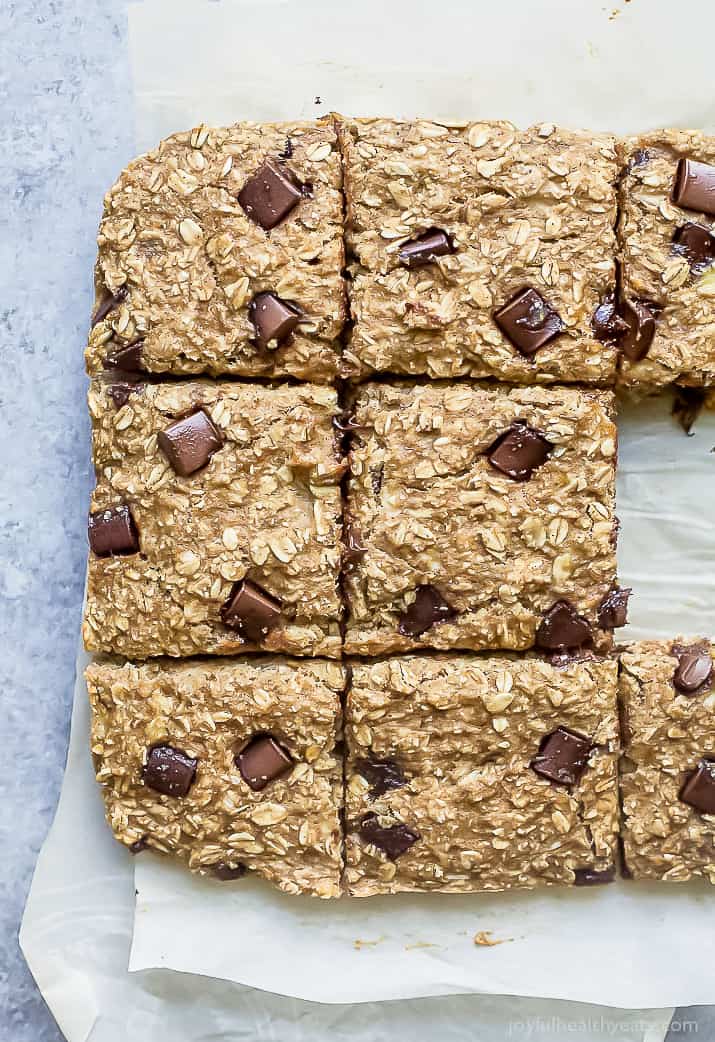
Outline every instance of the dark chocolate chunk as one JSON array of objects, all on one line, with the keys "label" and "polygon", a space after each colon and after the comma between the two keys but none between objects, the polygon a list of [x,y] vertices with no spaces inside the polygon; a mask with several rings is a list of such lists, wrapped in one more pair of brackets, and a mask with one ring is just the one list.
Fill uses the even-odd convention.
[{"label": "dark chocolate chunk", "polygon": [[107,392],[117,409],[122,408],[127,402],[132,394],[142,392],[144,388],[144,384],[137,382],[123,381],[108,385]]},{"label": "dark chocolate chunk", "polygon": [[177,421],[158,435],[158,443],[176,473],[181,476],[189,476],[206,465],[213,454],[223,446],[223,440],[220,433],[204,410],[200,409],[195,412]]},{"label": "dark chocolate chunk", "polygon": [[684,646],[675,644],[672,649],[672,654],[676,656],[678,663],[673,675],[673,682],[675,689],[684,694],[693,695],[702,693],[711,687],[713,680],[713,662],[709,646],[700,645]]},{"label": "dark chocolate chunk", "polygon": [[292,211],[302,198],[301,184],[291,171],[278,163],[267,160],[245,184],[238,196],[238,201],[248,216],[265,230],[270,230],[280,222]]},{"label": "dark chocolate chunk", "polygon": [[659,310],[658,306],[650,302],[641,300],[623,300],[621,308],[621,314],[627,326],[627,331],[619,340],[619,348],[629,361],[636,362],[646,356],[652,344],[656,329],[656,316]]},{"label": "dark chocolate chunk", "polygon": [[221,618],[225,625],[240,632],[246,640],[257,643],[265,639],[266,635],[280,624],[282,617],[282,605],[279,599],[274,597],[261,587],[245,579],[235,584],[229,597],[221,609]]},{"label": "dark chocolate chunk", "polygon": [[537,756],[531,761],[530,767],[538,774],[557,784],[570,786],[578,783],[588,763],[588,758],[593,746],[589,738],[563,727],[560,727],[542,739]]},{"label": "dark chocolate chunk", "polygon": [[141,366],[142,350],[144,342],[141,338],[129,344],[110,350],[105,357],[105,367],[109,369],[119,369],[125,372],[137,372],[141,370]]},{"label": "dark chocolate chunk", "polygon": [[377,466],[370,468],[370,477],[372,489],[375,496],[378,496],[381,490],[384,476],[384,463],[377,464]]},{"label": "dark chocolate chunk", "polygon": [[504,335],[521,354],[531,356],[560,333],[564,326],[558,314],[534,288],[524,288],[493,314],[494,321]]},{"label": "dark chocolate chunk", "polygon": [[673,252],[685,258],[688,262],[692,272],[699,274],[715,262],[715,238],[710,229],[693,222],[688,222],[675,230],[673,238]]},{"label": "dark chocolate chunk", "polygon": [[604,598],[599,605],[597,617],[599,628],[608,630],[624,626],[627,622],[627,610],[629,598],[632,592],[631,588],[624,588],[614,587]]},{"label": "dark chocolate chunk", "polygon": [[715,166],[685,158],[681,158],[678,163],[671,197],[674,204],[683,208],[715,215]]},{"label": "dark chocolate chunk", "polygon": [[285,144],[283,149],[279,155],[279,159],[284,160],[290,159],[293,155],[293,144],[291,139],[288,135],[286,138]]},{"label": "dark chocolate chunk", "polygon": [[715,760],[708,758],[702,758],[698,764],[696,769],[689,774],[679,793],[679,799],[704,814],[715,814]]},{"label": "dark chocolate chunk", "polygon": [[557,602],[546,612],[536,633],[535,645],[539,648],[549,651],[563,651],[577,649],[590,642],[592,635],[590,624],[585,618],[577,613],[573,605],[565,599]]},{"label": "dark chocolate chunk", "polygon": [[416,588],[414,600],[402,614],[399,621],[398,628],[398,633],[412,638],[416,638],[438,623],[446,621],[454,617],[457,613],[444,599],[437,589],[431,585],[421,585]]},{"label": "dark chocolate chunk", "polygon": [[352,571],[368,549],[362,543],[362,537],[357,527],[354,522],[350,520],[346,520],[344,524],[342,545],[343,545],[342,561],[346,571]]},{"label": "dark chocolate chunk", "polygon": [[145,785],[167,796],[178,797],[187,795],[196,775],[198,760],[189,756],[183,751],[166,744],[153,746],[148,752],[147,759],[142,771],[142,778]]},{"label": "dark chocolate chunk", "polygon": [[362,840],[375,846],[380,850],[391,860],[396,860],[421,838],[417,831],[402,823],[390,826],[380,826],[378,817],[374,814],[367,814],[361,819],[358,831]]},{"label": "dark chocolate chunk", "polygon": [[213,877],[222,881],[228,881],[237,879],[242,877],[246,874],[247,870],[246,866],[240,862],[233,866],[225,862],[218,862],[210,866],[210,871]]},{"label": "dark chocolate chunk", "polygon": [[335,430],[342,434],[348,433],[359,430],[365,429],[362,425],[358,424],[354,416],[348,413],[343,413],[334,416],[332,422]]},{"label": "dark chocolate chunk", "polygon": [[611,291],[601,300],[592,317],[592,326],[595,338],[602,342],[616,342],[628,332],[629,327],[625,320],[619,315],[616,300],[615,292]]},{"label": "dark chocolate chunk", "polygon": [[628,163],[629,169],[637,168],[646,164],[650,158],[650,154],[648,150],[644,149],[636,149]]},{"label": "dark chocolate chunk", "polygon": [[254,297],[249,307],[249,317],[256,331],[256,343],[263,348],[276,347],[289,336],[299,323],[301,318],[301,312],[292,305],[270,292],[261,292]]},{"label": "dark chocolate chunk", "polygon": [[488,461],[494,468],[516,481],[525,481],[531,478],[534,470],[544,464],[554,446],[539,432],[522,422],[517,422],[497,439],[487,451]]},{"label": "dark chocolate chunk", "polygon": [[705,389],[700,387],[678,387],[674,387],[674,396],[671,413],[688,437],[693,435],[692,428],[705,404],[707,393]]},{"label": "dark chocolate chunk", "polygon": [[356,760],[356,770],[370,783],[370,797],[375,799],[389,791],[400,788],[408,783],[399,764],[393,759],[380,759],[370,756]]},{"label": "dark chocolate chunk", "polygon": [[147,849],[149,845],[147,835],[143,835],[130,845],[129,848],[130,853],[135,856]]},{"label": "dark chocolate chunk", "polygon": [[283,775],[292,768],[293,759],[278,743],[271,735],[261,734],[253,737],[240,751],[235,757],[235,762],[244,780],[255,791],[261,791],[272,781]]},{"label": "dark chocolate chunk", "polygon": [[114,295],[107,288],[100,302],[92,316],[91,323],[92,328],[105,318],[109,313],[126,299],[128,295],[128,290],[126,286],[121,286]]},{"label": "dark chocolate chunk", "polygon": [[614,882],[616,873],[615,866],[611,866],[604,870],[597,870],[589,868],[575,869],[574,886],[590,886],[606,884]]},{"label": "dark chocolate chunk", "polygon": [[402,244],[398,252],[398,258],[401,264],[409,268],[421,267],[433,262],[439,257],[454,253],[454,248],[448,234],[440,229],[432,228],[417,237]]},{"label": "dark chocolate chunk", "polygon": [[139,549],[139,535],[130,508],[126,505],[115,507],[90,513],[88,521],[88,539],[91,551],[98,557],[123,556],[137,553]]}]

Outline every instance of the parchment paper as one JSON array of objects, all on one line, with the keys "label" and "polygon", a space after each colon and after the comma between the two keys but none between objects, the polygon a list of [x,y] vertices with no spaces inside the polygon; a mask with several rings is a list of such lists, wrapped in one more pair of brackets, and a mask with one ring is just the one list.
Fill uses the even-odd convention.
[{"label": "parchment paper", "polygon": [[[593,1009],[562,1003],[480,997],[366,1005],[356,1027],[341,1006],[326,1008],[255,993],[237,985],[155,971],[158,967],[230,980],[290,996],[334,1003],[470,992],[551,997],[633,1008],[715,1002],[712,891],[700,886],[670,887],[621,883],[599,890],[463,897],[436,895],[328,903],[285,897],[250,879],[217,888],[147,854],[136,860],[137,913],[131,936],[132,864],[105,829],[87,750],[86,691],[78,683],[70,758],[58,815],[39,862],[21,936],[24,949],[47,999],[72,1042],[109,1040],[147,1037],[150,1026],[171,1024],[176,1042],[215,1038],[220,1026],[230,1024],[232,1037],[383,1037],[400,1021],[415,1039],[434,1037],[434,1016],[444,1037],[472,1038],[475,1016],[484,1027],[480,1038],[504,1038],[507,1019],[526,1037],[558,1039],[569,1016],[593,1017]],[[437,118],[510,118],[522,125],[541,119],[621,132],[668,124],[713,127],[709,28],[715,28],[710,6],[702,0],[688,4],[689,18],[674,20],[669,3],[641,0],[609,7],[597,2],[504,0],[494,5],[445,0],[440,4],[368,0],[347,7],[330,0],[252,0],[184,5],[154,0],[130,8],[130,33],[137,94],[138,149],[151,148],[163,135],[196,123],[319,115],[333,109],[355,114],[424,115]],[[621,581],[634,586],[630,625],[623,638],[715,632],[712,512],[715,418],[702,416],[690,440],[673,424],[668,396],[620,411]],[[669,1013],[649,1018],[604,1012],[604,1022],[583,1025],[578,1039],[610,1037],[661,1039]],[[505,944],[475,947],[474,933],[488,929]]]}]

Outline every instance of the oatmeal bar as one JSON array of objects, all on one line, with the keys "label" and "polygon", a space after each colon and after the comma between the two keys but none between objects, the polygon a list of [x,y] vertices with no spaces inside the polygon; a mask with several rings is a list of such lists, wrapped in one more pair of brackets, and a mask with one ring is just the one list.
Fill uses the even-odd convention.
[{"label": "oatmeal bar", "polygon": [[107,195],[98,238],[99,250],[95,276],[96,302],[86,359],[91,374],[107,367],[165,373],[293,377],[327,383],[336,375],[340,350],[337,341],[345,318],[342,179],[341,160],[333,121],[328,121],[276,124],[238,123],[226,128],[199,127],[164,140],[158,148],[132,162]]},{"label": "oatmeal bar", "polygon": [[338,405],[334,389],[308,385],[270,388],[257,385],[200,381],[129,385],[94,381],[89,395],[97,485],[92,500],[89,528],[90,554],[84,636],[87,649],[141,658],[159,655],[225,654],[254,650],[334,657],[340,655],[340,601],[337,587],[340,565],[340,480],[344,468],[331,424]]},{"label": "oatmeal bar", "polygon": [[370,655],[417,648],[524,649],[534,645],[555,652],[587,646],[609,647],[612,628],[625,622],[627,592],[616,588],[614,490],[616,443],[612,392],[561,388],[503,388],[434,383],[418,386],[367,384],[360,390],[348,426],[352,429],[351,470],[345,518],[346,570],[344,585],[350,607],[345,646],[349,653]]},{"label": "oatmeal bar", "polygon": [[624,754],[621,769],[621,792],[623,811],[623,839],[626,865],[633,877],[682,881],[701,876],[715,884],[715,696],[713,672],[714,647],[708,639],[678,637],[673,642],[647,641],[631,645],[621,656],[620,692]]},{"label": "oatmeal bar", "polygon": [[668,130],[629,139],[623,144],[626,167],[622,182],[619,233],[622,262],[622,320],[624,325],[620,379],[623,386],[639,390],[657,389],[674,382],[694,386],[715,384],[715,202],[715,137],[707,137],[698,131]]},{"label": "oatmeal bar", "polygon": [[345,886],[353,896],[424,890],[453,891],[499,890],[557,883],[588,885],[613,880],[618,820],[616,694],[617,662],[589,658],[556,667],[535,656],[411,656],[355,666],[346,708],[347,767],[346,808],[347,832]]},{"label": "oatmeal bar", "polygon": [[614,137],[542,125],[522,131],[507,122],[482,122],[458,126],[376,119],[346,121],[339,126],[345,161],[348,246],[354,258],[351,303],[355,325],[344,363],[348,375],[381,371],[444,377],[491,377],[517,383],[572,381],[608,384],[614,382],[616,357],[610,320],[615,282],[615,238],[617,162]]},{"label": "oatmeal bar", "polygon": [[344,686],[343,668],[336,663],[269,659],[177,663],[159,660],[146,664],[91,664],[85,673],[92,707],[91,746],[98,780],[102,786],[107,819],[117,839],[136,853],[147,847],[183,859],[192,870],[231,880],[252,869],[289,893],[305,892],[325,898],[340,894],[342,767],[335,748],[340,724],[340,694]]}]

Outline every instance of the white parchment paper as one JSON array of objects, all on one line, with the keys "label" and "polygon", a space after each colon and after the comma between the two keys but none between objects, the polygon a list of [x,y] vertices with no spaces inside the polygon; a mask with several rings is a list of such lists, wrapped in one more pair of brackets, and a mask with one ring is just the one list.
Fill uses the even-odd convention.
[{"label": "white parchment paper", "polygon": [[[105,829],[88,753],[86,692],[78,681],[70,756],[58,815],[39,862],[20,938],[38,982],[71,1042],[143,1039],[159,1024],[177,1042],[229,1038],[387,1038],[399,1024],[416,1042],[436,1036],[471,1039],[476,1018],[482,1038],[571,1038],[576,1020],[579,1039],[662,1039],[670,1013],[632,1014],[539,999],[573,1000],[627,1008],[715,1002],[712,890],[699,886],[670,887],[622,883],[593,890],[539,894],[404,897],[328,903],[286,897],[251,879],[216,887],[148,854],[132,862]],[[333,110],[450,119],[509,118],[523,125],[541,119],[622,132],[669,124],[714,128],[710,46],[713,13],[706,0],[690,0],[687,18],[674,19],[671,3],[643,0],[605,5],[597,0],[501,0],[496,5],[473,1],[363,0],[347,7],[334,0],[240,0],[177,5],[169,0],[150,0],[130,7],[130,34],[136,86],[138,150],[150,148],[165,134],[200,122],[307,117]],[[689,440],[669,418],[670,400],[665,397],[620,411],[621,581],[635,588],[626,638],[714,632],[713,487],[715,416],[702,416]],[[306,1001],[365,1003],[356,1022],[343,1004],[328,1009]],[[475,947],[474,933],[488,930],[505,944]],[[386,1003],[378,1000],[447,995],[455,998]],[[131,922],[134,866],[137,890],[134,929]]]}]

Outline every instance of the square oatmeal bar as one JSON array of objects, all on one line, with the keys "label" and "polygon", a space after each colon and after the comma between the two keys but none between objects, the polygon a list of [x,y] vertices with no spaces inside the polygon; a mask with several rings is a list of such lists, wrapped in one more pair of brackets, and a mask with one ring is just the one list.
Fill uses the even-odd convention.
[{"label": "square oatmeal bar", "polygon": [[623,145],[626,167],[621,186],[621,208],[619,235],[622,264],[622,294],[621,311],[625,329],[621,341],[622,359],[620,379],[623,386],[637,390],[655,390],[672,383],[694,386],[713,386],[715,380],[715,139],[697,131],[666,130],[627,139]]},{"label": "square oatmeal bar", "polygon": [[420,648],[525,649],[535,645],[549,653],[610,644],[612,628],[625,622],[627,592],[616,589],[614,490],[616,439],[611,392],[563,388],[511,388],[433,383],[417,386],[368,384],[359,390],[349,422],[352,440],[344,535],[347,557],[344,584],[349,608],[345,645],[348,654],[372,655]]},{"label": "square oatmeal bar", "polygon": [[90,554],[84,637],[87,649],[138,658],[165,655],[227,654],[253,650],[336,657],[341,652],[339,592],[341,503],[339,483],[344,469],[332,424],[338,401],[334,389],[312,385],[269,387],[236,383],[186,382],[111,384],[96,380],[89,391],[97,485],[93,495],[89,525]]},{"label": "square oatmeal bar", "polygon": [[336,663],[269,659],[172,662],[164,660],[143,664],[93,663],[85,671],[92,711],[91,747],[109,824],[117,839],[136,853],[148,848],[180,858],[192,869],[227,881],[252,870],[289,893],[305,892],[328,899],[340,893],[341,851],[342,763],[336,752],[345,671]]},{"label": "square oatmeal bar", "polygon": [[340,351],[337,340],[345,318],[342,170],[335,127],[328,121],[277,124],[239,123],[223,128],[199,127],[166,139],[153,151],[134,160],[107,194],[98,239],[99,250],[95,275],[96,305],[85,359],[91,374],[108,367],[157,373],[289,377],[328,383],[337,373]]},{"label": "square oatmeal bar", "polygon": [[714,645],[707,639],[678,638],[673,641],[646,641],[630,645],[621,656],[620,693],[622,720],[623,757],[620,778],[623,813],[623,841],[626,866],[632,877],[682,881],[701,876],[715,884],[715,688],[713,672]]},{"label": "square oatmeal bar", "polygon": [[482,122],[458,126],[376,119],[342,121],[340,131],[344,154],[348,246],[353,256],[351,302],[355,324],[344,360],[347,375],[387,372],[445,377],[491,377],[516,383],[563,382],[614,383],[616,355],[611,326],[615,280],[615,239],[617,163],[615,140],[611,136],[569,131],[545,124],[522,131],[507,122]]},{"label": "square oatmeal bar", "polygon": [[535,656],[404,656],[376,663],[355,664],[346,709],[347,766],[346,809],[347,829],[345,887],[353,897],[407,891],[479,891],[559,883],[585,885],[613,880],[618,822],[616,660],[583,659],[558,668]]}]

